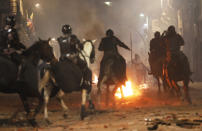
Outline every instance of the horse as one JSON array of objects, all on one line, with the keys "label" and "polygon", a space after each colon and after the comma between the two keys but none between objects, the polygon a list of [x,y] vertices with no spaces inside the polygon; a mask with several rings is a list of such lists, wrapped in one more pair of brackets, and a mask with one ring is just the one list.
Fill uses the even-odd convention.
[{"label": "horse", "polygon": [[[171,91],[176,91],[177,96],[180,97],[181,95],[180,87],[177,82],[179,81],[183,81],[183,84],[185,96],[186,101],[190,104],[192,103],[189,93],[189,83],[191,80],[190,76],[191,76],[192,73],[191,73],[188,60],[186,56],[185,56],[183,52],[179,51],[180,52],[172,52],[168,49],[167,48],[166,55],[166,65],[165,63],[163,68],[164,72],[164,75],[168,84],[169,88],[170,86]],[[165,44],[169,46],[170,43],[169,42],[166,38],[165,40]]]},{"label": "horse", "polygon": [[[47,86],[44,88],[53,88],[55,87],[59,89],[59,91],[57,94],[57,96],[65,113],[68,111],[68,108],[64,102],[63,97],[66,93],[70,93],[74,91],[82,91],[82,95],[81,110],[80,117],[82,121],[85,118],[86,114],[85,109],[86,99],[88,100],[90,109],[94,109],[94,105],[91,99],[91,98],[90,94],[92,86],[87,89],[82,87],[83,81],[83,76],[81,69],[76,65],[72,62],[68,60],[64,60],[66,61],[60,61],[54,64],[51,69],[52,70],[47,71],[44,78],[43,83],[45,83],[49,81],[52,81],[51,86]],[[94,48],[93,41],[89,40],[87,40],[83,42],[83,49],[79,54],[80,59],[86,61],[88,68],[86,68],[88,74],[84,74],[84,75],[88,75],[87,77],[92,80],[92,73],[89,67],[94,61],[95,57],[95,52]],[[45,90],[44,95],[45,104],[44,113],[44,118],[48,120],[48,111],[47,107],[51,94],[50,90]],[[91,85],[92,81],[90,84]]]},{"label": "horse", "polygon": [[160,95],[161,91],[161,85],[160,80],[162,81],[164,92],[168,91],[167,90],[167,84],[164,76],[163,75],[163,66],[165,59],[164,55],[158,56],[160,55],[154,55],[154,54],[150,52],[148,53],[149,57],[149,61],[150,61],[149,63],[153,64],[153,70],[152,74],[155,79],[157,80],[158,88],[158,92]]},{"label": "horse", "polygon": [[[98,86],[97,84],[98,90],[97,92],[98,96],[98,105],[100,105],[101,97],[101,89],[105,84],[106,86],[106,99],[105,104],[108,105],[109,101],[109,99],[110,89],[109,89],[111,85],[115,85],[115,87],[112,92],[112,96],[114,96],[115,93],[118,88],[118,87],[122,88],[121,85],[124,85],[126,80],[127,79],[125,75],[126,65],[124,58],[119,54],[117,53],[112,53],[114,54],[109,54],[109,56],[101,62],[101,65],[103,69],[101,70],[98,81]],[[121,92],[122,94],[123,96],[123,92]],[[102,64],[103,61],[104,64]],[[114,103],[115,105],[115,102]]]},{"label": "horse", "polygon": [[[54,55],[51,47],[48,42],[50,41],[48,40],[40,40],[36,42],[29,48],[22,53],[23,59],[22,66],[19,74],[18,71],[18,67],[9,59],[0,56],[0,68],[1,66],[0,75],[0,92],[7,93],[16,93],[19,95],[22,102],[25,110],[28,116],[30,112],[30,107],[29,109],[27,98],[30,97],[37,97],[39,100],[39,104],[37,108],[35,110],[35,117],[38,112],[42,104],[43,100],[41,99],[43,95],[42,91],[43,90],[39,91],[39,83],[40,83],[38,75],[38,65],[40,60],[42,60],[48,62],[52,61],[54,59]],[[16,79],[19,77],[19,80]],[[32,125],[33,123],[34,121],[32,121]],[[34,120],[34,116],[33,119]]]}]

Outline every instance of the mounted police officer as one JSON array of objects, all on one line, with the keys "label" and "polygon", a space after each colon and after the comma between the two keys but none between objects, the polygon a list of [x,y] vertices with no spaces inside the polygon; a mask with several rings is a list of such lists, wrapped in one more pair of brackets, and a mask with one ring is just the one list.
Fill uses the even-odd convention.
[{"label": "mounted police officer", "polygon": [[20,51],[26,49],[26,47],[20,42],[19,37],[19,36],[16,29],[14,27],[16,23],[16,20],[14,16],[7,16],[5,21],[6,23],[5,27],[0,31],[0,53],[5,56],[10,57],[12,61],[18,65],[21,64],[21,58],[20,53],[17,53]]},{"label": "mounted police officer", "polygon": [[63,25],[62,28],[63,36],[59,37],[58,40],[60,46],[60,50],[61,54],[60,60],[63,60],[67,58],[67,57],[69,58],[74,56],[76,52],[82,48],[79,48],[81,44],[80,43],[80,42],[76,36],[74,35],[72,35],[72,27],[71,29],[70,25]]},{"label": "mounted police officer", "polygon": [[[180,65],[186,65],[185,69],[186,68],[189,68],[190,71],[190,68],[188,60],[185,54],[180,50],[181,46],[184,46],[184,40],[180,34],[176,33],[175,28],[172,24],[171,26],[169,26],[165,36],[164,37],[165,39],[163,40],[167,40],[166,44],[167,56],[167,61],[169,64],[170,60],[178,61],[182,64]],[[190,72],[191,74],[191,71]]]},{"label": "mounted police officer", "polygon": [[61,54],[60,61],[64,61],[67,60],[72,62],[80,68],[83,73],[84,82],[84,86],[90,86],[91,84],[91,78],[87,77],[89,76],[89,69],[88,69],[86,61],[83,61],[79,56],[80,51],[83,49],[83,45],[81,44],[79,39],[78,39],[76,35],[72,34],[72,29],[70,25],[63,25],[62,28],[63,36],[59,37],[58,40],[60,47]]},{"label": "mounted police officer", "polygon": [[[105,60],[109,58],[109,57],[113,55],[118,57],[121,61],[122,65],[118,65],[116,66],[120,66],[120,67],[120,68],[124,68],[123,69],[122,75],[125,75],[122,77],[126,78],[126,63],[124,58],[120,55],[118,51],[117,46],[119,46],[125,49],[130,50],[130,48],[121,41],[115,36],[114,37],[114,32],[110,29],[109,28],[106,32],[106,37],[102,38],[101,42],[98,49],[100,51],[104,51],[104,55],[100,64],[100,70],[99,79],[102,79],[103,75],[103,69],[105,65]],[[122,67],[121,66],[124,66]]]},{"label": "mounted police officer", "polygon": [[154,64],[156,61],[157,60],[163,56],[165,56],[165,44],[163,43],[163,39],[160,33],[161,32],[156,31],[154,34],[154,38],[150,41],[150,50],[149,59],[149,63],[151,68],[151,72],[148,74],[153,74],[155,72],[154,69]]},{"label": "mounted police officer", "polygon": [[170,27],[169,25],[167,32],[165,36],[165,39],[166,37],[168,41],[169,39],[169,45],[167,45],[171,52],[173,53],[177,53],[178,52],[179,54],[180,50],[180,47],[183,46],[184,46],[184,40],[180,34],[176,33],[175,28],[175,27],[171,25]]}]

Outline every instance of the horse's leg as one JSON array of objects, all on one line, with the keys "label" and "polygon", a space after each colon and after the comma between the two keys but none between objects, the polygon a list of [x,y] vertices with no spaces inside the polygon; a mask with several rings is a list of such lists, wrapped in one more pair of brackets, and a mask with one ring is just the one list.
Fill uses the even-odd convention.
[{"label": "horse's leg", "polygon": [[165,70],[165,80],[166,80],[168,85],[170,89],[170,92],[173,96],[173,87],[170,79],[169,78],[168,74],[168,70]]},{"label": "horse's leg", "polygon": [[110,95],[109,85],[107,83],[106,92],[105,105],[108,106],[109,104],[109,93]]},{"label": "horse's leg", "polygon": [[39,97],[38,101],[39,99],[39,103],[35,110],[33,117],[34,119],[36,116],[40,111],[44,103],[44,102],[43,98]]},{"label": "horse's leg", "polygon": [[175,89],[178,99],[181,95],[180,89],[176,82],[177,81],[172,80],[172,84]]},{"label": "horse's leg", "polygon": [[87,99],[89,103],[89,108],[90,110],[94,110],[95,108],[95,107],[92,101],[91,96],[91,92],[89,90],[87,94]]},{"label": "horse's leg", "polygon": [[38,126],[36,120],[35,122],[35,118],[34,120],[30,115],[29,117],[30,113],[30,109],[28,104],[27,97],[22,93],[20,93],[20,98],[23,104],[25,110],[27,114],[27,118],[29,123],[34,127]]},{"label": "horse's leg", "polygon": [[57,97],[63,109],[64,113],[63,117],[64,116],[65,119],[67,117],[67,113],[69,109],[66,105],[63,99],[63,97],[65,93],[61,90],[59,90],[58,94],[57,92]]},{"label": "horse's leg", "polygon": [[19,95],[22,102],[25,110],[27,114],[26,113],[28,119],[30,112],[30,110],[29,105],[27,99],[27,97],[22,93],[19,94]]},{"label": "horse's leg", "polygon": [[192,103],[189,93],[189,85],[188,87],[189,83],[189,79],[183,81],[184,86],[184,90],[185,96],[186,99],[189,104],[193,104]]},{"label": "horse's leg", "polygon": [[165,94],[167,91],[167,87],[168,85],[165,79],[165,78],[162,79],[164,91]]},{"label": "horse's leg", "polygon": [[101,87],[103,87],[104,83],[107,79],[107,76],[104,76],[100,81],[98,85],[98,89],[97,93],[98,97],[97,102],[98,100],[98,107],[100,105],[101,101]]},{"label": "horse's leg", "polygon": [[[116,101],[115,94],[117,90],[119,87],[118,85],[115,85],[115,87],[112,92],[113,104],[115,107],[116,105]],[[121,90],[122,90],[121,86],[120,89]],[[123,98],[123,94],[121,94],[122,96]]]},{"label": "horse's leg", "polygon": [[156,76],[157,81],[158,85],[158,94],[161,94],[161,88],[160,81],[159,77]]},{"label": "horse's leg", "polygon": [[85,107],[87,95],[87,90],[86,89],[82,89],[82,100],[81,107],[81,111],[80,116],[82,121],[85,117],[86,115]]},{"label": "horse's leg", "polygon": [[124,98],[123,87],[121,85],[120,88],[122,99]]},{"label": "horse's leg", "polygon": [[48,106],[47,108],[49,101],[50,95],[49,95],[45,93],[44,94],[44,117],[45,123],[49,125],[50,124],[52,123],[48,120]]}]

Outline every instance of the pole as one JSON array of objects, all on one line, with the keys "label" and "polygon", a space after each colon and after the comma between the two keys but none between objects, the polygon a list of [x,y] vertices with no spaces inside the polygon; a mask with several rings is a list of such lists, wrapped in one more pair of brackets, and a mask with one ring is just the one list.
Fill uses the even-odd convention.
[{"label": "pole", "polygon": [[132,39],[132,32],[130,32],[130,37],[131,49],[131,63],[133,63],[133,60],[132,62],[133,58],[133,52]]}]

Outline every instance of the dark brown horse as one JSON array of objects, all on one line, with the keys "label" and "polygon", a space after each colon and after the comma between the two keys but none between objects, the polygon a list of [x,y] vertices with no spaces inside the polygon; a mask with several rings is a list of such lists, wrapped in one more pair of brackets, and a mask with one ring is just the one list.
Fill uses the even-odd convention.
[{"label": "dark brown horse", "polygon": [[2,57],[0,57],[0,69],[1,67],[0,74],[0,92],[7,93],[15,93],[19,94],[19,95],[26,111],[28,115],[30,112],[27,99],[29,97],[36,97],[38,98],[40,103],[39,104],[38,109],[37,107],[35,111],[35,115],[37,114],[43,102],[43,93],[39,91],[39,81],[40,83],[39,76],[39,70],[38,65],[40,60],[44,61],[49,62],[54,59],[54,57],[52,49],[49,44],[49,40],[40,40],[36,42],[29,48],[23,53],[23,59],[22,68],[20,72],[20,80],[17,80],[18,75],[18,70],[16,65],[10,60],[6,58]]},{"label": "dark brown horse", "polygon": [[[189,83],[191,80],[190,76],[191,76],[192,73],[191,73],[188,60],[186,56],[185,56],[183,52],[179,51],[180,52],[172,52],[168,49],[167,48],[166,55],[166,61],[164,67],[163,66],[164,72],[164,77],[165,77],[168,84],[171,90],[176,92],[176,93],[179,98],[182,94],[181,93],[181,88],[178,84],[177,82],[181,81],[183,82],[184,94],[186,101],[191,104],[192,103],[191,100],[189,93]],[[170,44],[168,40],[166,38],[165,41],[166,45],[168,45]]]},{"label": "dark brown horse", "polygon": [[152,67],[153,65],[153,70],[152,74],[154,77],[155,78],[156,78],[158,85],[158,93],[161,93],[161,85],[160,80],[162,81],[164,92],[168,91],[167,90],[167,84],[164,76],[163,75],[163,67],[165,59],[165,56],[163,55],[159,56],[161,55],[156,55],[156,53],[154,52],[152,53],[148,53],[149,55],[149,60],[152,65],[153,63]]},{"label": "dark brown horse", "polygon": [[[100,66],[103,66],[101,72],[99,73],[103,74],[99,76],[98,87],[98,104],[100,104],[101,98],[101,87],[102,89],[105,84],[106,86],[106,99],[105,104],[108,105],[110,96],[111,96],[114,97],[114,95],[119,86],[120,88],[122,84],[123,85],[124,85],[126,80],[127,79],[125,75],[126,65],[124,58],[117,53],[113,53],[115,54],[112,54],[105,59],[104,60],[104,64]],[[115,87],[110,95],[110,89],[108,88],[112,85],[115,85]]]}]

